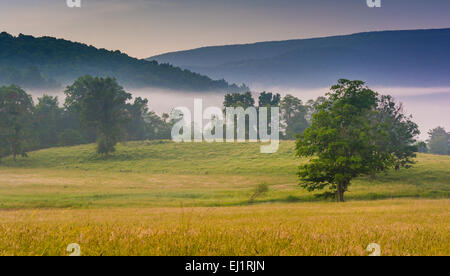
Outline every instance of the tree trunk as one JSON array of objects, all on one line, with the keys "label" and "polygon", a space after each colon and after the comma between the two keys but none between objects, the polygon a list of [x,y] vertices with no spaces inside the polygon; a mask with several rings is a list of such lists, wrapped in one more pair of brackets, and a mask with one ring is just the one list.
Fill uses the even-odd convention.
[{"label": "tree trunk", "polygon": [[11,143],[10,148],[10,150],[13,155],[13,160],[15,164],[16,162],[16,150],[15,146]]},{"label": "tree trunk", "polygon": [[343,183],[338,183],[337,186],[337,192],[336,194],[337,202],[344,202],[344,194],[345,190],[344,185]]}]

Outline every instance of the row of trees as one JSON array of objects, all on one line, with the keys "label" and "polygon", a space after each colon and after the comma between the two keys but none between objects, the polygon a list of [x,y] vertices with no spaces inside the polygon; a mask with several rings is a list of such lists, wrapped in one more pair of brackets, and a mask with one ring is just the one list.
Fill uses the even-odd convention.
[{"label": "row of trees", "polygon": [[[130,103],[132,96],[128,93],[112,78],[103,78],[83,76],[65,89],[66,98],[63,107],[59,106],[58,98],[46,95],[38,99],[38,103],[34,105],[31,96],[18,86],[0,87],[0,125],[1,147],[0,156],[13,155],[14,159],[19,155],[26,155],[26,150],[45,148],[56,146],[67,146],[94,142],[98,142],[98,153],[107,155],[114,151],[115,144],[120,140],[170,139],[171,128],[175,122],[171,120],[168,114],[164,114],[160,117],[148,109],[148,99],[136,98]],[[287,139],[294,139],[311,126],[313,116],[329,99],[322,97],[304,103],[299,99],[291,95],[287,95],[283,98],[278,94],[267,92],[260,93],[256,102],[251,92],[229,94],[225,95],[223,107],[280,107],[282,130],[280,137]],[[381,143],[385,147],[392,145],[389,151],[394,152],[398,158],[397,168],[407,165],[411,162],[406,158],[414,149],[408,146],[400,147],[400,142],[405,140],[404,133],[415,128],[414,124],[405,125],[401,124],[397,127],[404,127],[408,129],[391,129],[390,138],[391,144]],[[386,122],[386,118],[393,118],[398,121],[406,120],[403,114],[401,105],[396,105],[390,96],[383,96],[378,99],[379,108],[383,116],[375,120]],[[430,140],[430,149],[434,154],[441,140],[441,134],[446,132],[441,129],[435,129]]]},{"label": "row of trees", "polygon": [[136,98],[131,102],[131,94],[125,92],[115,79],[86,76],[80,78],[65,90],[66,98],[63,108],[59,106],[58,98],[46,95],[38,99],[38,103],[34,105],[32,97],[21,88],[17,86],[0,87],[0,156],[12,155],[15,161],[17,156],[26,156],[26,152],[30,150],[58,146],[66,146],[97,142],[97,152],[106,156],[113,151],[115,144],[120,140],[132,140],[165,139],[169,138],[172,124],[167,113],[160,117],[148,109],[148,99]]},{"label": "row of trees", "polygon": [[[269,92],[263,92],[259,94],[257,105],[255,100],[250,92],[239,94],[240,93],[226,94],[223,105],[225,107],[242,107],[245,109],[249,107],[280,107],[281,130],[280,137],[283,139],[291,140],[296,139],[297,135],[302,134],[311,124],[312,115],[315,111],[316,106],[320,105],[324,101],[324,97],[319,97],[315,100],[310,100],[305,103],[301,100],[291,95],[286,95],[285,97],[281,98],[280,94],[276,94]],[[267,116],[270,117],[270,112]]]},{"label": "row of trees", "polygon": [[[404,113],[402,105],[395,102],[391,96],[380,95],[366,87],[363,81],[352,81],[341,79],[326,96],[306,103],[290,95],[283,98],[278,94],[263,92],[258,96],[258,107],[279,107],[283,126],[282,137],[290,139],[298,137],[296,147],[298,156],[310,158],[310,162],[300,166],[298,174],[301,179],[301,185],[309,191],[328,189],[322,196],[331,196],[342,202],[352,179],[362,175],[374,176],[378,173],[391,169],[410,168],[419,149],[441,154],[449,154],[449,134],[442,128],[432,129],[428,144],[418,143],[415,138],[420,134],[417,125]],[[31,96],[18,86],[0,87],[0,156],[12,155],[15,160],[18,155],[26,156],[27,150],[62,145],[73,145],[97,141],[97,153],[107,156],[115,150],[116,143],[121,140],[168,139],[175,121],[165,114],[161,117],[148,110],[148,99],[136,98],[131,103],[132,95],[128,93],[112,78],[103,78],[83,76],[65,89],[66,100],[63,107],[59,107],[58,98],[45,95],[38,99],[38,104],[34,105]],[[256,102],[251,93],[226,94],[223,107],[256,107]]]},{"label": "row of trees", "polygon": [[[171,139],[171,128],[175,122],[168,114],[164,114],[160,117],[148,109],[148,100],[138,97],[131,102],[132,95],[128,93],[112,78],[101,78],[89,76],[83,76],[65,89],[65,102],[61,108],[57,97],[46,95],[40,97],[35,105],[31,96],[18,86],[14,85],[0,88],[0,156],[12,155],[14,160],[19,156],[25,156],[28,150],[47,148],[57,146],[67,146],[97,142],[97,152],[106,156],[115,151],[115,146],[118,141],[127,140]],[[258,106],[263,107],[279,106],[281,110],[284,128],[282,137],[290,139],[294,138],[297,133],[301,133],[310,125],[309,118],[316,102],[311,101],[304,105],[301,100],[289,95],[282,99],[279,94],[262,92],[258,98]],[[224,107],[241,107],[246,108],[255,106],[256,102],[251,93],[241,93],[225,94]]]},{"label": "row of trees", "polygon": [[[0,88],[0,123],[1,149],[0,156],[12,155],[15,160],[18,155],[25,156],[27,150],[47,148],[57,146],[68,146],[96,142],[98,146],[97,152],[107,156],[114,151],[115,144],[120,140],[170,139],[171,129],[174,123],[168,114],[164,114],[160,117],[148,109],[148,99],[136,98],[131,103],[132,95],[128,93],[112,78],[103,78],[84,76],[77,80],[65,90],[66,99],[61,108],[57,97],[45,95],[39,98],[35,106],[32,97],[19,87],[14,85]],[[283,126],[281,137],[288,139],[294,139],[296,135],[302,133],[310,124],[310,118],[315,106],[321,99],[305,104],[300,100],[290,95],[283,98],[278,94],[263,92],[259,95],[257,105],[261,107],[280,107]],[[251,92],[229,94],[225,95],[224,107],[256,107],[256,102]]]}]

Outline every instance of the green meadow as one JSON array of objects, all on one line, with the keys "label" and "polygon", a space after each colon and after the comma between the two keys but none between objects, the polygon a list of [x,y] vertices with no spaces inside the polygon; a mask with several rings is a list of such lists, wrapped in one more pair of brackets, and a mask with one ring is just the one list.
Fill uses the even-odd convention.
[{"label": "green meadow", "polygon": [[[374,241],[380,243],[384,255],[449,255],[450,229],[450,156],[419,154],[415,166],[409,170],[391,171],[378,175],[373,179],[363,177],[355,180],[346,194],[346,203],[339,204],[321,199],[299,187],[296,172],[298,166],[307,160],[295,158],[294,141],[282,142],[277,154],[260,154],[260,143],[175,143],[166,141],[120,143],[115,153],[107,160],[95,154],[95,145],[45,149],[29,153],[29,158],[19,158],[15,164],[11,158],[4,158],[0,167],[0,255],[69,255],[65,250],[69,243],[79,243],[84,255],[367,255],[366,246]],[[268,191],[250,202],[255,190],[261,184],[268,185]]]},{"label": "green meadow", "polygon": [[[267,183],[269,191],[257,198],[252,204],[282,202],[301,202],[318,200],[315,195],[299,188],[296,168],[305,161],[295,157],[294,142],[282,142],[279,151],[275,154],[260,154],[260,144],[252,143],[187,143],[179,144],[166,141],[155,142],[132,142],[119,145],[115,154],[106,160],[95,154],[95,145],[88,145],[65,148],[55,148],[31,152],[28,158],[20,158],[16,164],[10,159],[5,159],[0,167],[0,209],[19,208],[71,208],[130,207],[225,206],[248,205],[251,196],[258,185]],[[410,197],[415,198],[448,198],[450,194],[450,156],[422,155],[418,156],[417,163],[414,168],[397,172],[393,171],[379,175],[375,179],[363,178],[355,180],[346,196],[346,200],[367,200]]]}]

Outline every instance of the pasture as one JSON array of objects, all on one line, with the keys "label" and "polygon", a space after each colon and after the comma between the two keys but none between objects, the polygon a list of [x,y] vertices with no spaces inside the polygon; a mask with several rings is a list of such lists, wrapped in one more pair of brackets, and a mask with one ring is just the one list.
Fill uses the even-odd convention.
[{"label": "pasture", "polygon": [[[282,142],[278,154],[259,154],[259,144],[245,143],[241,144],[193,143],[178,144],[167,141],[131,142],[119,145],[116,152],[107,160],[96,155],[94,145],[47,149],[29,153],[29,158],[19,158],[17,163],[13,163],[11,158],[5,158],[0,166],[0,255],[67,255],[66,248],[69,243],[80,243],[83,255],[368,255],[364,248],[373,241],[382,245],[382,255],[449,255],[450,234],[450,157],[420,154],[414,168],[378,175],[375,179],[361,178],[355,180],[346,196],[347,203],[340,204],[321,200],[299,187],[296,172],[297,166],[306,161],[295,158],[294,142]],[[264,183],[269,187],[268,192],[249,202],[256,187]]]}]

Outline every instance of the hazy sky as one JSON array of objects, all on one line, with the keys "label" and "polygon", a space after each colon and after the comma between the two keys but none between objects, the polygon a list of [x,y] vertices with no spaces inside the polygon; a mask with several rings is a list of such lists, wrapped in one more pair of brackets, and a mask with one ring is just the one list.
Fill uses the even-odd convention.
[{"label": "hazy sky", "polygon": [[118,49],[135,57],[142,58],[162,53],[204,46],[312,37],[368,31],[394,29],[441,28],[450,27],[450,0],[382,0],[382,8],[368,8],[365,0],[173,0],[82,0],[82,8],[68,8],[65,0],[0,0],[0,31],[6,31],[15,35],[22,33],[38,36],[47,35],[82,42],[103,48],[114,50]]}]

